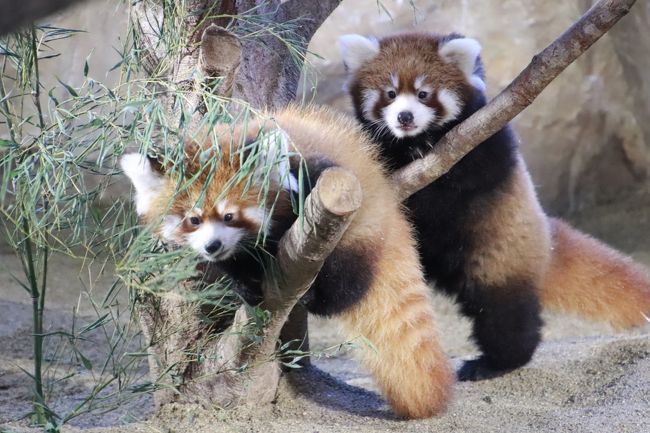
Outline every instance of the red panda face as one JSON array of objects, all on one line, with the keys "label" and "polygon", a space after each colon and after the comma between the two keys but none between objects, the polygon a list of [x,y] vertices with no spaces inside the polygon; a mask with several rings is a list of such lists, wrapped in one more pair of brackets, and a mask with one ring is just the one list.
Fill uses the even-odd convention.
[{"label": "red panda face", "polygon": [[[136,212],[145,222],[159,224],[155,232],[164,240],[173,244],[189,246],[207,261],[226,260],[245,247],[248,242],[254,243],[260,234],[267,234],[271,223],[270,208],[283,208],[274,202],[288,189],[297,190],[297,183],[289,171],[287,152],[288,139],[283,132],[270,132],[256,145],[255,166],[243,173],[240,151],[232,151],[240,141],[238,136],[230,131],[218,135],[219,150],[208,143],[202,147],[194,145],[186,147],[186,177],[179,182],[187,182],[178,189],[179,181],[156,169],[148,158],[136,153],[123,155],[120,160],[120,165],[135,187]],[[243,141],[256,140],[252,138]]]},{"label": "red panda face", "polygon": [[374,126],[375,130],[388,130],[397,138],[417,136],[431,127],[440,127],[453,120],[460,114],[473,87],[483,90],[483,82],[475,72],[480,46],[474,39],[451,36],[444,37],[428,34],[402,34],[378,40],[356,35],[346,35],[339,38],[341,52],[349,77],[348,85],[357,113],[363,121]]},{"label": "red panda face", "polygon": [[[205,259],[209,261],[219,261],[228,259],[236,252],[242,248],[247,241],[254,242],[258,234],[262,231],[266,220],[266,209],[257,202],[256,197],[242,197],[241,199],[225,198],[211,202],[208,198],[203,206],[175,212],[165,218],[160,232],[163,237],[189,246]],[[178,209],[179,202],[173,204],[172,209]]]}]

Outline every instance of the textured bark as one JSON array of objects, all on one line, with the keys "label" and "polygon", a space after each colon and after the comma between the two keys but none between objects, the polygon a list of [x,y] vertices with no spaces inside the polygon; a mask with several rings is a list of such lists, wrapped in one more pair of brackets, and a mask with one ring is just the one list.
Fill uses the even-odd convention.
[{"label": "textured bark", "polygon": [[0,35],[6,34],[18,29],[21,26],[47,16],[59,10],[64,9],[82,0],[0,0]]},{"label": "textured bark", "polygon": [[[286,44],[271,35],[264,35],[258,38],[243,41],[242,65],[235,83],[234,97],[247,101],[255,108],[278,108],[286,105],[295,99],[300,72],[300,65],[295,62]],[[279,1],[251,0],[237,2],[238,13],[255,8],[253,13],[258,16],[272,17],[275,22],[286,22],[301,18],[300,25],[292,36],[302,41],[301,51],[304,53],[311,38],[321,24],[341,1],[339,0],[307,1],[299,0]],[[249,83],[256,83],[252,87]],[[241,23],[240,29],[245,25]]]},{"label": "textured bark", "polygon": [[[260,404],[270,402],[276,394],[280,369],[274,359],[277,342],[295,340],[290,349],[308,350],[306,310],[295,305],[315,278],[323,262],[341,237],[361,199],[359,184],[353,176],[342,170],[326,170],[305,202],[305,220],[294,225],[280,242],[277,277],[264,283],[265,305],[270,317],[257,339],[249,340],[243,337],[251,332],[242,329],[248,322],[246,310],[242,308],[236,312],[231,325],[227,329],[200,320],[201,305],[188,300],[184,292],[195,290],[196,281],[187,281],[182,286],[160,295],[143,295],[140,310],[143,333],[150,343],[149,358],[152,378],[159,387],[155,395],[156,404],[160,406],[174,401],[193,402],[224,407],[241,404]],[[219,85],[211,90],[216,94],[238,98],[258,109],[279,109],[294,100],[300,74],[300,65],[292,58],[288,47],[271,34],[245,38],[245,22],[231,21],[226,16],[255,14],[270,25],[304,17],[292,37],[300,40],[298,52],[304,53],[311,36],[337,5],[338,1],[291,1],[179,0],[176,6],[184,7],[182,28],[189,30],[185,43],[170,59],[168,47],[158,37],[165,15],[158,2],[145,0],[134,5],[133,13],[145,70],[153,77],[166,80],[171,87],[185,92],[181,101],[171,94],[163,97],[171,120],[179,122],[182,113],[191,113],[190,130],[198,125],[204,113],[200,91],[213,77],[220,77]],[[201,270],[204,282],[212,282],[222,275],[217,267],[209,266]],[[240,104],[235,102],[231,108],[236,109]]]},{"label": "textured bark", "polygon": [[514,81],[485,106],[447,133],[435,146],[429,154],[394,173],[393,179],[402,198],[406,198],[429,184],[446,173],[471,150],[502,128],[518,114],[531,104],[547,85],[603,35],[621,18],[627,13],[636,0],[600,0],[573,25],[539,54],[534,56],[530,64],[518,75]]}]

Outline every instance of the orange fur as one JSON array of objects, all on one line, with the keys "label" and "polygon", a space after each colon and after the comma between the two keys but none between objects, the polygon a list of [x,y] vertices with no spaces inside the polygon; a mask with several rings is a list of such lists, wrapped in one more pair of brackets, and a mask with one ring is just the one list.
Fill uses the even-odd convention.
[{"label": "orange fur", "polygon": [[476,240],[476,246],[470,257],[465,272],[485,285],[503,288],[514,278],[524,281],[534,281],[536,288],[547,269],[550,258],[551,237],[547,218],[539,203],[530,177],[522,158],[519,157],[508,185],[487,203],[481,202],[477,203],[474,210],[475,220],[472,226],[473,235]]},{"label": "orange fur", "polygon": [[[430,288],[424,283],[420,270],[412,265],[418,259],[411,242],[400,235],[398,240],[403,246],[386,252],[379,261],[376,282],[362,302],[339,316],[351,338],[359,334],[366,338],[372,346],[363,345],[362,360],[372,372],[380,389],[398,415],[409,418],[426,418],[437,414],[446,407],[454,380],[443,351],[436,335],[430,297]],[[408,230],[404,221],[398,219],[400,230]],[[386,242],[392,242],[389,237]]]},{"label": "orange fur", "polygon": [[542,302],[545,307],[578,314],[594,319],[607,321],[616,328],[628,328],[648,323],[647,317],[650,313],[650,276],[644,268],[619,252],[607,246],[593,238],[571,227],[559,219],[550,218],[553,247],[550,266],[545,276],[540,294]]}]

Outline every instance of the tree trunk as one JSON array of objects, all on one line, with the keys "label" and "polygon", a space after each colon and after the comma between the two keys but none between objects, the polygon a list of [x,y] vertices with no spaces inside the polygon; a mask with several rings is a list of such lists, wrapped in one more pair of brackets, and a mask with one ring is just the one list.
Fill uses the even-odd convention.
[{"label": "tree trunk", "polygon": [[[280,242],[278,261],[281,287],[265,283],[265,307],[271,315],[260,336],[252,341],[244,339],[242,329],[248,322],[247,311],[243,307],[237,311],[231,325],[225,330],[200,320],[201,305],[190,301],[182,294],[202,282],[188,281],[179,288],[160,295],[142,295],[140,301],[141,326],[149,344],[149,362],[152,379],[156,384],[155,400],[157,407],[175,401],[200,403],[225,407],[244,403],[259,404],[273,401],[281,371],[274,357],[278,340],[289,342],[288,349],[308,351],[307,311],[296,303],[308,288],[328,254],[335,246],[360,203],[361,196],[358,181],[346,171],[330,169],[324,172],[305,204],[305,222],[292,227]],[[338,4],[339,0],[319,1],[288,1],[178,0],[174,3],[183,19],[181,27],[187,29],[186,42],[173,59],[159,36],[165,16],[161,3],[146,0],[133,5],[135,26],[138,30],[143,66],[152,77],[167,79],[173,86],[185,92],[181,102],[170,93],[165,102],[171,121],[180,126],[181,113],[192,113],[189,123],[190,130],[198,125],[206,109],[202,105],[201,88],[209,78],[222,77],[219,86],[213,90],[217,94],[246,102],[255,108],[273,110],[285,106],[295,98],[301,67],[286,44],[270,33],[241,40],[238,36],[246,33],[246,21],[223,17],[245,14],[249,19],[263,20],[267,26],[291,24],[295,19],[300,24],[291,32],[294,54],[304,55],[311,36]],[[202,268],[203,284],[215,281],[221,275],[215,267]],[[241,104],[234,101],[229,110],[237,111]],[[338,195],[346,192],[345,199]]]}]

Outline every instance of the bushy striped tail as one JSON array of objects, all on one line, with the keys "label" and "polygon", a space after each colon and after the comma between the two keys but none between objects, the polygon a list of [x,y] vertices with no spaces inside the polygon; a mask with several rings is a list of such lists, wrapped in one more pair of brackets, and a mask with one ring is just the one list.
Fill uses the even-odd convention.
[{"label": "bushy striped tail", "polygon": [[550,218],[553,246],[550,266],[544,280],[540,295],[544,307],[577,314],[591,319],[609,322],[612,326],[619,329],[639,326],[647,323],[650,315],[650,275],[646,269],[621,253],[593,238],[571,227],[560,219]]},{"label": "bushy striped tail", "polygon": [[384,270],[375,279],[375,283],[360,303],[350,310],[343,313],[340,317],[350,337],[361,336],[370,341],[369,345],[362,345],[362,359],[364,364],[372,373],[379,388],[397,415],[408,418],[426,418],[436,415],[445,409],[451,396],[454,376],[447,359],[438,341],[433,310],[429,294],[430,288],[424,283],[420,271],[412,272],[407,268],[413,264],[402,262],[395,257],[396,261],[385,260],[378,268]]}]

